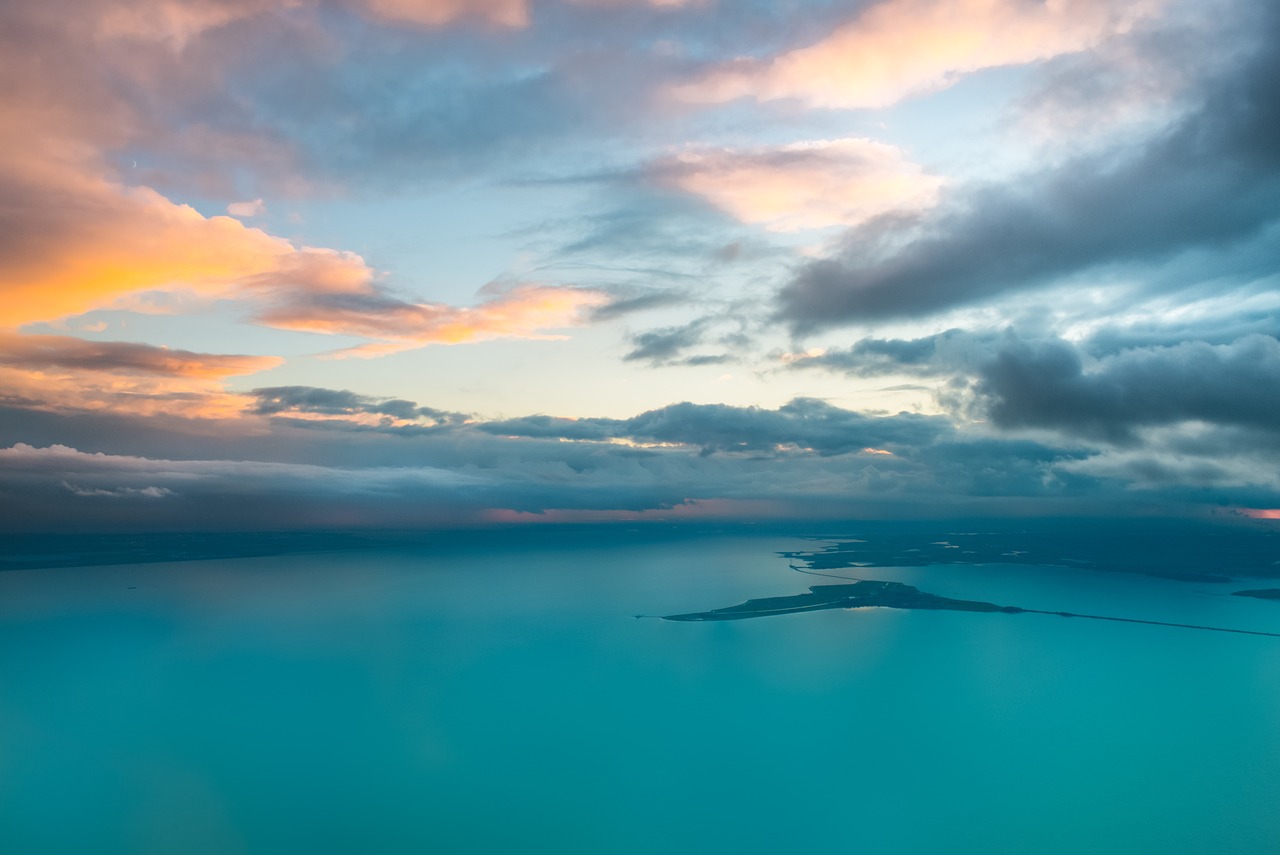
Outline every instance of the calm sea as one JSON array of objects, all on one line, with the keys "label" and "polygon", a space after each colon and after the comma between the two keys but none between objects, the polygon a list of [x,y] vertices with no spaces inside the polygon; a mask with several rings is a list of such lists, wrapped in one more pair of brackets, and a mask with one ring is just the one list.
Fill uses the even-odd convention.
[{"label": "calm sea", "polygon": [[[0,853],[775,853],[805,851],[885,853],[1280,853],[1280,639],[1046,616],[879,609],[839,610],[720,623],[678,623],[633,617],[715,609],[751,598],[797,594],[826,581],[794,573],[778,552],[813,548],[811,540],[741,534],[695,538],[522,544],[417,545],[323,554],[0,572]],[[1026,607],[1280,632],[1280,603],[1228,596],[1232,590],[1268,585],[1180,581],[1069,568],[983,564],[837,571],[909,583],[936,594]]]}]

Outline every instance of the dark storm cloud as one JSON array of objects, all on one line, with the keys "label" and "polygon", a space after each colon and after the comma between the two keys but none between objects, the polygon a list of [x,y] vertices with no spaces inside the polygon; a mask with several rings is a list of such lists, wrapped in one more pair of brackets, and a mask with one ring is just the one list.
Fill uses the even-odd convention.
[{"label": "dark storm cloud", "polygon": [[1134,441],[1136,428],[1195,421],[1267,431],[1280,431],[1280,342],[1271,336],[1251,335],[1225,346],[1196,341],[1165,347],[1128,350],[1106,357],[1088,370],[1079,349],[1064,341],[1027,343],[1011,338],[982,370],[974,391],[994,422],[1001,427],[1041,427],[1122,443]]},{"label": "dark storm cloud", "polygon": [[[1263,10],[1253,36],[1259,45],[1240,66],[1206,88],[1202,106],[1167,132],[1148,141],[1140,150],[1091,154],[1009,186],[986,187],[966,193],[904,245],[877,254],[877,238],[853,234],[844,256],[807,265],[780,293],[779,315],[800,332],[850,322],[924,315],[1053,281],[1057,278],[1107,265],[1163,261],[1192,248],[1225,248],[1253,236],[1280,217],[1280,104],[1273,84],[1280,74],[1280,12]],[[1274,246],[1255,247],[1254,271],[1273,269],[1280,256]]]}]

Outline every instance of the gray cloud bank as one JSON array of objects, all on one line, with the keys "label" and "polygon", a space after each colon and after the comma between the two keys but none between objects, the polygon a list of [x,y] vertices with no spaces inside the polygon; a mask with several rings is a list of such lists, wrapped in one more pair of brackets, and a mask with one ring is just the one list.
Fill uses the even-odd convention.
[{"label": "gray cloud bank", "polygon": [[1211,345],[1201,341],[1188,341],[1174,346],[1128,350],[1101,360],[1095,369],[1087,372],[1078,349],[1062,341],[1030,345],[1015,340],[1002,347],[991,362],[983,366],[975,392],[985,401],[992,419],[1001,426],[1051,427],[1119,442],[1132,442],[1137,427],[1195,421],[1280,433],[1280,342],[1270,336],[1252,335],[1228,345]]},{"label": "gray cloud bank", "polygon": [[[1118,400],[1147,401],[1128,394],[1174,363],[1208,375],[1262,359],[1266,371],[1277,360],[1275,340],[1247,339],[1230,347],[1189,348],[1117,358],[1086,370],[1057,345],[1010,340],[1004,341],[973,382],[975,399],[1000,416],[986,423],[917,414],[871,415],[802,397],[775,409],[680,403],[623,419],[535,416],[497,421],[468,420],[402,399],[378,399],[338,390],[288,386],[257,390],[256,417],[223,422],[10,408],[2,413],[7,442],[0,449],[0,530],[249,530],[356,527],[439,528],[516,519],[578,519],[663,516],[784,517],[814,519],[1001,514],[1183,512],[1207,506],[1273,507],[1280,504],[1280,477],[1267,464],[1276,449],[1240,441],[1224,452],[1218,436],[1180,423],[1216,406],[1207,389],[1171,405],[1154,389],[1145,415],[1115,416]],[[1098,413],[1098,423],[1064,424],[1056,411],[1015,381],[1024,366],[1043,372],[1051,365],[1063,394],[1076,396],[1076,411]],[[1216,428],[1258,435],[1275,396],[1219,417]],[[1018,426],[1053,427],[1040,438],[1016,435]],[[1126,431],[1145,431],[1142,445],[1130,443]]]},{"label": "gray cloud bank", "polygon": [[1162,262],[1194,249],[1232,250],[1247,276],[1273,271],[1280,257],[1272,240],[1242,246],[1280,219],[1280,103],[1274,95],[1274,81],[1280,78],[1280,14],[1269,8],[1251,12],[1249,40],[1239,63],[1205,86],[1199,107],[1171,128],[1136,146],[1091,153],[1013,183],[969,189],[950,201],[936,217],[916,224],[914,238],[884,248],[885,229],[901,228],[903,223],[884,223],[850,233],[844,254],[804,266],[779,294],[778,315],[800,333],[843,324],[927,315],[1047,284],[1062,278],[1110,266]]}]

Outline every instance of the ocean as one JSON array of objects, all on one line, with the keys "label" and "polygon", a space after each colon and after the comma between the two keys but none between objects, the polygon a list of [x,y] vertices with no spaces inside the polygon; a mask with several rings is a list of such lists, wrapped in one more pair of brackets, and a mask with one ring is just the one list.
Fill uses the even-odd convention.
[{"label": "ocean", "polygon": [[[0,851],[7,853],[587,853],[847,851],[873,853],[1280,853],[1280,637],[1024,613],[885,608],[836,608],[737,620],[674,622],[660,616],[703,612],[859,579],[899,582],[939,596],[1039,610],[1280,633],[1280,602],[1231,595],[1277,584],[1216,566],[1211,573],[1159,576],[1116,571],[1116,562],[1018,554],[1005,563],[964,545],[976,534],[937,523],[935,532],[904,530],[887,553],[862,556],[858,541],[876,542],[877,526],[849,524],[804,532],[611,529],[391,540],[318,552],[13,569],[0,573]],[[1272,566],[1269,537],[1249,568]]]}]

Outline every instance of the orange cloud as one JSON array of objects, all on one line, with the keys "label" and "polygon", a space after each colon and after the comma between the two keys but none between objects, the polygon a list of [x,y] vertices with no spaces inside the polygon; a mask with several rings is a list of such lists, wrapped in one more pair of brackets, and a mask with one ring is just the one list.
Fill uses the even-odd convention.
[{"label": "orange cloud", "polygon": [[67,173],[26,188],[34,203],[24,210],[0,214],[0,222],[17,238],[15,250],[0,257],[0,323],[9,326],[55,319],[110,305],[121,296],[157,289],[180,289],[212,296],[226,296],[271,284],[321,291],[368,289],[372,272],[358,255],[321,249],[301,248],[226,216],[205,217],[189,206],[174,203],[149,188],[124,186],[93,175]]},{"label": "orange cloud", "polygon": [[[227,296],[271,280],[297,287],[366,287],[373,273],[353,254],[299,247],[226,216],[207,217],[144,186],[129,186],[115,177],[102,156],[105,151],[134,143],[148,133],[148,119],[108,83],[113,71],[132,78],[141,73],[130,65],[138,51],[123,51],[111,41],[129,37],[186,40],[211,27],[265,8],[266,2],[235,0],[226,4],[178,4],[170,2],[86,3],[82,20],[66,21],[34,4],[23,10],[24,24],[45,37],[0,54],[0,72],[9,89],[0,101],[0,328],[55,319],[109,305],[121,297],[157,289],[189,291],[208,296]],[[53,64],[40,61],[46,55],[66,56],[66,61]]]},{"label": "orange cloud", "polygon": [[237,417],[254,399],[226,392],[223,382],[226,377],[256,373],[280,365],[281,358],[269,356],[206,354],[126,342],[94,342],[66,336],[0,334],[0,388],[6,390],[2,400],[38,409],[111,411],[137,415],[169,414],[192,418]]},{"label": "orange cloud", "polygon": [[928,174],[905,158],[900,148],[866,139],[819,140],[771,148],[690,150],[655,165],[654,174],[659,181],[700,196],[743,222],[761,224],[773,231],[793,231],[839,225],[854,226],[886,212],[925,209],[934,205],[943,179]]},{"label": "orange cloud", "polygon": [[[135,4],[89,2],[71,23],[35,4],[23,8],[24,23],[50,38],[0,54],[0,73],[11,90],[0,101],[0,329],[55,320],[97,308],[134,305],[146,295],[161,294],[161,301],[180,308],[185,297],[241,299],[261,308],[264,321],[279,327],[375,337],[383,343],[364,348],[363,355],[431,343],[451,343],[503,336],[532,336],[573,323],[580,308],[601,303],[600,295],[570,289],[525,287],[471,309],[402,301],[386,294],[361,256],[333,249],[299,246],[228,216],[207,216],[148,187],[125,184],[108,166],[102,153],[143,140],[150,120],[108,83],[112,69],[140,86],[161,85],[152,66],[132,67],[133,56],[145,54],[128,40],[156,41],[178,50],[204,32],[256,14],[306,4],[281,0],[236,0],[214,5],[141,0]],[[495,2],[406,3],[447,16],[523,5]],[[232,213],[247,215],[262,207],[259,200],[231,205]],[[38,60],[45,55],[67,56],[67,62],[51,66]]]},{"label": "orange cloud", "polygon": [[820,42],[764,61],[741,60],[674,90],[676,98],[695,103],[719,103],[747,96],[763,100],[795,98],[817,108],[874,108],[887,106],[911,95],[945,88],[965,74],[986,68],[1027,63],[1090,48],[1158,10],[1162,0],[1044,0],[889,0],[873,7]]},{"label": "orange cloud", "polygon": [[456,344],[503,337],[556,338],[543,332],[582,323],[587,309],[606,303],[606,297],[598,292],[564,287],[523,284],[472,307],[457,307],[439,304],[405,302],[374,293],[302,294],[261,314],[259,321],[274,327],[324,333],[357,334],[382,341],[340,351],[337,356],[377,356],[432,344]]},{"label": "orange cloud", "polygon": [[0,366],[0,387],[5,390],[0,402],[32,409],[63,411],[100,411],[142,416],[166,415],[194,419],[239,418],[253,402],[252,398],[227,392],[219,379],[179,375],[171,376],[133,375],[63,369],[31,370]]}]

